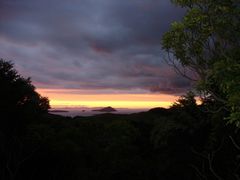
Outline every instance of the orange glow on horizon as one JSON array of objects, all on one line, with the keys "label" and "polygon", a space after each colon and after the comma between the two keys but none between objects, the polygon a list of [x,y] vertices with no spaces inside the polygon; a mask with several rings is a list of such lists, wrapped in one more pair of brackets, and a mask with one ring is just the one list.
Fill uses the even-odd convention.
[{"label": "orange glow on horizon", "polygon": [[161,94],[125,94],[127,93],[119,94],[83,94],[74,92],[74,90],[58,89],[37,89],[38,92],[43,96],[44,96],[48,97],[50,101],[50,105],[53,107],[66,106],[72,106],[74,107],[79,106],[96,107],[100,107],[111,106],[115,108],[138,108],[147,109],[157,107],[168,107],[179,97],[177,96]]}]

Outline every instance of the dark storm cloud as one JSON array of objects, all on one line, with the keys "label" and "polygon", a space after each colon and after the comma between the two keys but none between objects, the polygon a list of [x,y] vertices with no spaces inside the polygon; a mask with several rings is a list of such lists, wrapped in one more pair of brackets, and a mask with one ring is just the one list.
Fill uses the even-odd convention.
[{"label": "dark storm cloud", "polygon": [[0,0],[0,56],[3,58],[13,60],[21,73],[27,76],[31,76],[38,87],[57,88],[98,89],[121,89],[125,90],[138,89],[149,90],[153,92],[160,92],[172,94],[182,93],[190,86],[189,82],[177,75],[166,65],[162,59],[162,54],[160,42],[163,34],[169,27],[171,22],[179,19],[183,14],[183,10],[175,7],[167,0],[66,0]]}]

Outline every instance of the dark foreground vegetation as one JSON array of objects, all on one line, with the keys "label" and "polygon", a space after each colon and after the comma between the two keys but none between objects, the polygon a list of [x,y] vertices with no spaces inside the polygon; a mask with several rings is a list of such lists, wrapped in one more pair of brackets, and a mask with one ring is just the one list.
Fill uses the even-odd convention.
[{"label": "dark foreground vegetation", "polygon": [[146,112],[128,115],[105,114],[89,117],[77,117],[73,118],[54,115],[46,113],[49,107],[48,100],[36,93],[29,80],[21,77],[13,68],[12,64],[1,60],[0,65],[1,100],[0,141],[0,179],[7,180],[56,180],[93,180],[101,179],[110,180],[135,179],[139,180],[156,179],[181,179],[185,180],[202,179],[237,179],[239,175],[239,150],[240,134],[238,128],[231,124],[226,125],[224,118],[230,113],[225,110],[221,110],[216,113],[210,111],[217,108],[217,104],[207,100],[201,106],[196,105],[193,93],[189,93],[181,98],[169,109],[157,108]]},{"label": "dark foreground vegetation", "polygon": [[169,63],[184,76],[195,81],[198,95],[202,97],[202,105],[196,105],[194,94],[190,92],[181,98],[169,109],[158,108],[142,113],[127,115],[104,114],[91,117],[65,117],[48,114],[49,104],[48,99],[40,96],[35,90],[29,79],[24,79],[14,69],[12,64],[0,59],[0,179],[7,180],[102,180],[150,180],[154,179],[171,180],[240,180],[240,60],[239,38],[240,34],[240,7],[239,0],[218,0],[214,1],[196,0],[172,0],[177,4],[185,8],[187,13],[182,22],[174,23],[169,31],[163,38],[163,47],[169,54]]}]

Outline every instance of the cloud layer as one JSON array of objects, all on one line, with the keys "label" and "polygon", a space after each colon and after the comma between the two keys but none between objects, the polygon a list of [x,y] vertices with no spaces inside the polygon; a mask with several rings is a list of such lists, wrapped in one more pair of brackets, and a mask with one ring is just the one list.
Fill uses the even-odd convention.
[{"label": "cloud layer", "polygon": [[175,73],[163,60],[164,52],[161,51],[161,38],[164,32],[166,32],[172,22],[181,18],[183,14],[183,10],[176,7],[167,0],[67,0],[0,0],[0,7],[1,14],[0,19],[0,57],[9,60],[13,60],[18,70],[25,76],[31,76],[33,81],[38,88],[48,88],[94,90],[98,91],[106,90],[106,92],[117,91],[130,91],[139,90],[135,92],[158,92],[168,94],[177,94],[182,93],[190,87],[190,83]]}]

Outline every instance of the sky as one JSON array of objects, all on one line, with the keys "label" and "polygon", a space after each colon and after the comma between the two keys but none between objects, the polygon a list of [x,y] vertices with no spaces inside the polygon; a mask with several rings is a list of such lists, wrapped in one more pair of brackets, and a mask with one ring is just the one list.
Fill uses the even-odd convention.
[{"label": "sky", "polygon": [[184,10],[174,5],[168,0],[44,0],[0,0],[0,58],[14,62],[16,69],[25,77],[30,77],[38,92],[44,96],[49,97],[52,106],[81,106],[98,107],[107,106],[135,108],[167,107],[181,95],[191,88],[191,83],[179,75],[165,62],[166,54],[162,49],[161,44],[162,35],[168,30],[172,22],[180,20],[184,14]]}]

